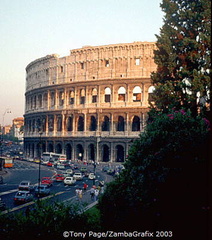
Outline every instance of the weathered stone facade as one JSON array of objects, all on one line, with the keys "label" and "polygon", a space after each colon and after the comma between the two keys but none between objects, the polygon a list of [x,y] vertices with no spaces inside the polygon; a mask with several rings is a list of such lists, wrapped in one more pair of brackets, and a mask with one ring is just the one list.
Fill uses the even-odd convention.
[{"label": "weathered stone facade", "polygon": [[[40,151],[53,151],[59,153],[65,153],[68,159],[77,160],[75,159],[91,160],[108,162],[121,161],[125,161],[129,149],[133,139],[138,138],[139,134],[144,128],[152,91],[150,76],[151,72],[156,70],[156,66],[153,59],[153,52],[156,47],[154,42],[135,42],[127,44],[116,44],[96,47],[88,46],[79,49],[71,50],[70,55],[60,58],[57,54],[47,56],[36,60],[30,63],[26,68],[27,75],[26,82],[25,130],[24,147],[26,157],[36,157],[40,155]],[[42,148],[40,148],[40,139],[42,143]]]}]

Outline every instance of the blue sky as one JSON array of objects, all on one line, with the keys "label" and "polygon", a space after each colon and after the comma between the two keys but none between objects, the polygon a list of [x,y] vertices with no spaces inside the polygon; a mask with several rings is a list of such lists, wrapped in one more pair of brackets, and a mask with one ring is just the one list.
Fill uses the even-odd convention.
[{"label": "blue sky", "polygon": [[[163,13],[160,8],[160,4],[162,0],[0,0],[0,46],[1,50],[0,63],[0,124],[3,124],[3,114],[4,116],[4,124],[11,124],[12,118],[23,116],[24,112],[25,74],[25,68],[31,61],[49,54],[57,53],[61,56],[69,55],[71,49],[81,48],[82,46],[89,45],[95,46],[120,43],[128,43],[136,41],[156,41],[155,34],[160,34],[160,28],[163,23]],[[11,109],[11,114],[4,114],[7,107]]]}]

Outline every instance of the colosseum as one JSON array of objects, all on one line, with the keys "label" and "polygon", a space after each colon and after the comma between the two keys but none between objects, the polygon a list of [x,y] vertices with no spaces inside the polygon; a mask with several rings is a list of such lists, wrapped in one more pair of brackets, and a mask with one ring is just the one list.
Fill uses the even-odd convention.
[{"label": "colosseum", "polygon": [[85,46],[79,49],[71,50],[69,56],[60,57],[56,54],[49,55],[35,60],[27,65],[26,70],[25,120],[24,152],[26,158],[39,157],[42,152],[53,152],[66,154],[68,160],[91,160],[101,162],[125,162],[129,149],[134,139],[138,138],[140,133],[144,128],[154,88],[151,84],[150,74],[157,69],[153,57],[156,46],[154,42],[134,42],[126,44],[116,44],[101,46]]}]

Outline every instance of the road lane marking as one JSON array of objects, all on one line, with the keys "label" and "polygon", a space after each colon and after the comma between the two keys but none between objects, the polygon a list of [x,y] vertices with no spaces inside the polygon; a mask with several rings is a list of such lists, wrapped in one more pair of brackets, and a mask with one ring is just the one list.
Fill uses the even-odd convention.
[{"label": "road lane marking", "polygon": [[[26,203],[22,205],[20,205],[11,209],[5,210],[0,213],[2,214],[4,214],[2,215],[13,212],[22,208],[35,204],[35,202],[33,201]],[[47,196],[39,199],[39,200],[43,200],[48,199],[61,194],[65,193],[64,190],[63,192],[59,192],[53,195]]]},{"label": "road lane marking", "polygon": [[12,189],[14,190],[10,190],[5,192],[0,193],[0,196],[12,193],[18,191],[18,189]]}]

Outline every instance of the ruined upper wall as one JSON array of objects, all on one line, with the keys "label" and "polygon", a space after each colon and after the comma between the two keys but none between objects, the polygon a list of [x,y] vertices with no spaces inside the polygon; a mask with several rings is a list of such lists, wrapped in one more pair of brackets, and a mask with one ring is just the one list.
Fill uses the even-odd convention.
[{"label": "ruined upper wall", "polygon": [[114,44],[102,46],[85,46],[79,49],[70,50],[70,55],[60,58],[57,54],[47,55],[47,56],[36,60],[27,65],[26,70],[26,89],[27,91],[38,88],[57,84],[68,83],[79,81],[82,81],[125,78],[150,78],[150,73],[156,70],[156,66],[153,59],[154,51],[156,47],[155,43],[151,42],[133,42],[135,43],[119,44]]}]

